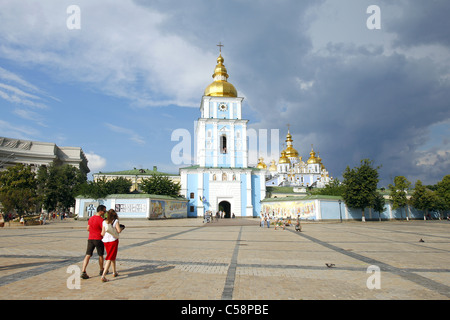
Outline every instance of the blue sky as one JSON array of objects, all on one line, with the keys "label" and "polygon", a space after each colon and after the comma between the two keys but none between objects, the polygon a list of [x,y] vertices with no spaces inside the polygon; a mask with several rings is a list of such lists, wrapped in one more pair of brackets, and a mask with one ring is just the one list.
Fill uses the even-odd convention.
[{"label": "blue sky", "polygon": [[[172,1],[120,1],[3,0],[0,4],[0,136],[56,143],[60,146],[80,146],[87,156],[92,173],[158,166],[159,171],[177,173],[179,167],[171,160],[171,151],[179,143],[170,139],[175,129],[186,129],[194,136],[194,122],[199,116],[200,99],[211,78],[218,54],[218,42],[224,43],[222,53],[231,81],[244,99],[243,114],[252,129],[279,129],[281,147],[289,124],[295,147],[306,161],[313,144],[332,176],[340,179],[346,166],[357,166],[362,158],[369,158],[380,166],[380,186],[387,186],[397,174],[407,177],[413,184],[419,179],[426,184],[434,184],[450,172],[450,26],[448,1],[367,0],[251,1]],[[370,4],[380,7],[381,30],[369,30],[365,22],[371,15],[366,12]],[[66,24],[72,13],[66,11],[71,4],[80,8],[80,29],[69,29]]]}]

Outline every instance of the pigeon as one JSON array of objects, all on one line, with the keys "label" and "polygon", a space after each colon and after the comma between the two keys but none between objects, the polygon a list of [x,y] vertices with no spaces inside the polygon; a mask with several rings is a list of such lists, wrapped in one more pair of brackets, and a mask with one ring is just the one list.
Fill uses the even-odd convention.
[{"label": "pigeon", "polygon": [[336,265],[331,263],[329,264],[330,263],[325,263],[328,268],[331,268],[335,266]]},{"label": "pigeon", "polygon": [[422,238],[418,241],[421,242],[425,242]]}]

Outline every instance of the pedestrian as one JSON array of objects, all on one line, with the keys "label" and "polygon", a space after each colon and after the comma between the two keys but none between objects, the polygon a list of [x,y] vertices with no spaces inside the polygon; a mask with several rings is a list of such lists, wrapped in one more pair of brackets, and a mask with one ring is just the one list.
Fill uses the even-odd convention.
[{"label": "pedestrian", "polygon": [[117,277],[118,275],[116,267],[116,259],[118,248],[119,238],[119,234],[122,230],[120,227],[118,216],[116,212],[112,209],[110,209],[107,214],[107,218],[103,222],[101,235],[103,236],[102,242],[103,241],[106,251],[106,262],[104,270],[101,278],[102,282],[110,281],[105,277],[109,270],[110,266],[112,265],[113,272],[113,276]]},{"label": "pedestrian", "polygon": [[268,215],[267,220],[267,228],[270,228],[270,215]]},{"label": "pedestrian", "polygon": [[103,275],[104,253],[104,245],[102,241],[102,231],[103,217],[106,212],[106,207],[103,205],[99,205],[97,208],[97,213],[88,220],[87,232],[89,232],[88,241],[85,258],[84,258],[81,277],[83,279],[90,279],[86,272],[86,269],[90,259],[93,254],[95,248],[99,257],[99,264],[100,270],[99,275]]},{"label": "pedestrian", "polygon": [[301,232],[301,228],[300,219],[297,219],[297,223],[295,227],[295,230],[299,232]]}]

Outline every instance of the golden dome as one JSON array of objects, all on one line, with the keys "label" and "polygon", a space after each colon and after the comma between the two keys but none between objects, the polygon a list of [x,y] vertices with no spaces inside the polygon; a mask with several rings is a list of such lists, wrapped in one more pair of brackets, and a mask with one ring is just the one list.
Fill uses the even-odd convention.
[{"label": "golden dome", "polygon": [[212,76],[214,80],[205,90],[204,95],[207,96],[236,97],[237,97],[237,91],[233,85],[227,81],[229,76],[225,67],[223,64],[223,58],[220,53],[217,59],[217,64],[213,75]]},{"label": "golden dome", "polygon": [[284,150],[281,152],[281,156],[279,160],[279,164],[291,163],[290,162],[290,161],[288,157],[287,158],[286,153]]},{"label": "golden dome", "polygon": [[286,151],[286,155],[288,158],[291,157],[298,157],[299,155],[299,154],[296,149],[293,148],[293,142],[292,137],[288,129],[288,133],[286,137],[287,147],[285,151]]},{"label": "golden dome", "polygon": [[321,158],[316,158],[315,155],[316,154],[313,149],[312,147],[310,154],[310,158],[307,161],[308,164],[320,163]]},{"label": "golden dome", "polygon": [[275,160],[273,160],[272,159],[271,164],[269,168],[269,171],[274,172],[278,171],[277,170],[277,167],[275,163]]},{"label": "golden dome", "polygon": [[296,149],[295,149],[292,147],[287,147],[286,150],[286,156],[289,157],[298,157],[299,155],[299,154]]},{"label": "golden dome", "polygon": [[257,164],[257,168],[260,169],[266,169],[267,167],[267,165],[262,161],[265,160],[261,157],[260,159],[259,157],[259,163]]}]

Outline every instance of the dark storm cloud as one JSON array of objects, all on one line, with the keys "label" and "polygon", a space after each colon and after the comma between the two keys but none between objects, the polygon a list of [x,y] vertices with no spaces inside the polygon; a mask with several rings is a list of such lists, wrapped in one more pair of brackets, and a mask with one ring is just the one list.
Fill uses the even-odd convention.
[{"label": "dark storm cloud", "polygon": [[450,11],[450,1],[445,0],[415,1],[404,0],[400,1],[385,1],[387,8],[392,5],[400,8],[400,14],[386,24],[386,28],[391,32],[397,33],[398,37],[394,44],[403,46],[412,47],[420,45],[438,44],[450,47],[450,39],[449,35],[450,25],[450,21],[449,17]]},{"label": "dark storm cloud", "polygon": [[[440,71],[439,66],[426,59],[408,59],[401,54],[384,55],[380,53],[370,54],[361,53],[361,49],[342,47],[339,54],[335,51],[333,58],[325,58],[311,57],[310,65],[317,66],[314,87],[303,96],[300,108],[307,117],[296,117],[297,109],[295,104],[288,114],[288,118],[295,119],[296,131],[305,135],[316,131],[318,141],[311,141],[319,146],[324,153],[322,157],[328,165],[329,170],[337,177],[347,165],[353,166],[358,164],[361,158],[370,158],[383,167],[380,171],[385,184],[396,175],[412,176],[422,169],[416,165],[419,155],[418,148],[425,143],[429,126],[450,117],[450,110],[448,102],[450,98],[450,86],[440,82]],[[428,175],[428,179],[440,180],[443,176],[441,172],[432,176]]]},{"label": "dark storm cloud", "polygon": [[[427,151],[420,150],[429,137],[429,127],[449,118],[450,84],[448,80],[449,71],[446,66],[426,55],[415,55],[415,47],[429,44],[449,46],[450,21],[447,17],[450,2],[444,1],[400,1],[396,2],[376,1],[382,8],[382,30],[368,35],[381,35],[382,41],[361,41],[367,36],[365,4],[358,3],[357,16],[349,16],[347,20],[362,26],[360,31],[346,25],[345,12],[355,12],[356,1],[339,1],[341,20],[336,20],[330,10],[325,14],[330,15],[330,25],[321,29],[330,31],[343,25],[354,32],[346,38],[344,33],[337,39],[331,39],[326,46],[318,50],[312,46],[315,38],[323,35],[309,32],[309,27],[324,11],[319,10],[331,2],[305,1],[210,1],[206,6],[204,1],[191,1],[184,3],[169,1],[152,2],[152,7],[165,12],[169,17],[160,25],[163,30],[185,37],[193,44],[211,52],[217,51],[216,44],[221,40],[225,45],[223,53],[231,82],[245,98],[243,116],[250,119],[249,127],[270,129],[279,127],[282,144],[289,123],[296,147],[306,161],[312,144],[333,176],[340,178],[346,166],[357,166],[362,158],[373,159],[376,165],[382,165],[380,185],[386,186],[396,175],[404,175],[413,182],[420,177],[424,183],[434,183],[450,172],[449,162],[441,159],[447,153],[438,145]],[[319,9],[316,16],[308,14],[310,8]],[[213,71],[214,62],[207,62]],[[407,52],[395,50],[407,47]],[[210,79],[205,78],[205,88]]]},{"label": "dark storm cloud", "polygon": [[[436,153],[439,149],[428,150],[435,153],[436,161],[423,165],[418,165],[427,154],[419,149],[428,140],[430,126],[450,118],[450,83],[446,79],[449,69],[430,58],[416,58],[410,55],[389,51],[390,43],[371,45],[359,45],[352,43],[329,43],[322,55],[300,50],[283,56],[283,71],[271,73],[271,77],[261,77],[265,82],[258,88],[248,88],[249,101],[257,101],[258,108],[251,109],[259,113],[261,122],[258,126],[270,128],[276,126],[282,129],[281,138],[288,122],[291,126],[291,132],[297,140],[296,146],[305,160],[309,157],[310,144],[314,144],[315,150],[319,149],[327,167],[335,177],[340,177],[346,166],[357,166],[362,158],[374,159],[376,165],[382,165],[380,184],[386,186],[396,175],[404,175],[414,183],[419,177],[426,183],[435,183],[450,171],[449,162],[442,160],[442,153]],[[422,13],[411,14],[422,9],[405,5],[405,11],[411,25],[424,24]],[[396,43],[414,44],[411,34],[400,28]],[[303,91],[295,81],[296,77],[314,83]],[[432,42],[445,45],[447,40],[436,36]],[[417,45],[424,43],[426,38],[418,40]],[[439,29],[436,24],[426,30]],[[302,46],[308,49],[308,38]],[[267,64],[275,64],[268,59],[265,65],[268,71]],[[439,3],[441,9],[445,4]],[[399,26],[403,23],[398,19]]]}]

